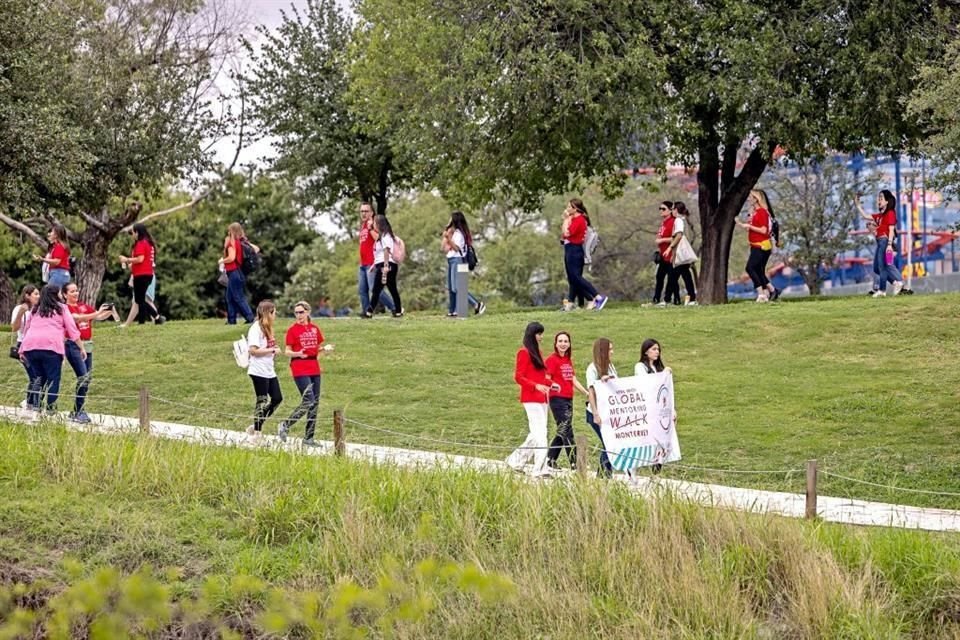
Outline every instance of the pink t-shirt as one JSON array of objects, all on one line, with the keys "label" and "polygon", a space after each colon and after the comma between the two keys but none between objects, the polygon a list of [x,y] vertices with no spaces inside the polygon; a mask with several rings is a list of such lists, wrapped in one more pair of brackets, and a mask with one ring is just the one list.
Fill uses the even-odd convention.
[{"label": "pink t-shirt", "polygon": [[26,323],[20,353],[36,350],[49,350],[64,356],[64,338],[75,340],[80,340],[80,332],[66,304],[59,304],[61,313],[46,317],[42,316],[37,312],[32,313]]}]

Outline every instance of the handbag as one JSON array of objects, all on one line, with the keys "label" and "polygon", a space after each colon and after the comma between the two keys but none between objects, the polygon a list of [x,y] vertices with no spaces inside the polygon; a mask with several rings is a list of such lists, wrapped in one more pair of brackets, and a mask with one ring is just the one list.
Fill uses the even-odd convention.
[{"label": "handbag", "polygon": [[20,343],[16,342],[15,344],[10,346],[9,355],[12,359],[20,360],[19,348],[20,350]]},{"label": "handbag", "polygon": [[673,260],[672,262],[674,266],[679,266],[691,264],[697,261],[698,257],[695,252],[692,246],[685,236],[682,236],[676,247],[674,249]]}]

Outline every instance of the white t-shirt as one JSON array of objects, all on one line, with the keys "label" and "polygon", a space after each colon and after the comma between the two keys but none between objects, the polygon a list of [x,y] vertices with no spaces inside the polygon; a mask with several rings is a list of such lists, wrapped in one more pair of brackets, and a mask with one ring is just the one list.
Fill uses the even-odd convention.
[{"label": "white t-shirt", "polygon": [[[598,375],[596,366],[592,361],[586,370],[586,386],[589,391],[599,381],[601,376]],[[617,377],[617,372],[612,362],[610,363],[607,375],[611,377]],[[590,412],[590,406],[588,401],[587,406],[587,411]]]},{"label": "white t-shirt", "polygon": [[683,217],[674,217],[674,224],[672,233],[675,235],[679,233],[685,233],[685,223]]},{"label": "white t-shirt", "polygon": [[637,362],[635,368],[634,375],[638,376],[656,373],[655,369],[648,369],[646,364],[642,362]]},{"label": "white t-shirt", "polygon": [[394,246],[394,240],[391,234],[381,234],[380,236],[374,245],[374,264],[380,264],[384,262],[384,251],[388,249],[391,253],[390,264],[396,264],[395,260],[392,257]]},{"label": "white t-shirt", "polygon": [[456,229],[451,236],[451,242],[456,248],[451,250],[446,253],[446,258],[465,257],[465,249],[466,243],[464,235],[461,231]]},{"label": "white t-shirt", "polygon": [[[24,332],[27,322],[27,321],[31,314],[30,310],[25,311],[21,319],[21,325],[17,332],[17,343],[22,342],[24,337]],[[14,307],[11,316],[11,325],[15,320],[17,315],[20,310],[20,306],[19,304]]]},{"label": "white t-shirt", "polygon": [[[249,357],[248,369],[248,374],[264,378],[277,378],[274,365],[274,354],[255,356],[251,354]],[[275,338],[271,340],[266,339],[260,326],[259,322],[254,322],[249,329],[247,338],[248,346],[263,348],[272,348],[277,346]]]}]

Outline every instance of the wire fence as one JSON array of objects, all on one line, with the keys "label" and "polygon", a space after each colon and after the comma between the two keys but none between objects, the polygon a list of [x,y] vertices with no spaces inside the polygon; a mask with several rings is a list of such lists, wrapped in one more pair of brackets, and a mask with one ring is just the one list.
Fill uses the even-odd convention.
[{"label": "wire fence", "polygon": [[[469,442],[405,432],[380,426],[343,416],[343,422],[370,433],[384,435],[414,449],[420,444],[438,445],[460,451],[493,452],[500,454],[517,451],[563,450],[571,445],[519,446],[488,442]],[[212,424],[223,427],[225,422],[242,428],[253,422],[253,412],[242,413],[151,395],[149,399],[154,411],[157,406],[166,407],[169,411],[156,411],[155,421],[161,416],[175,419],[185,417],[200,422],[200,428]],[[124,391],[110,393],[122,384],[127,388],[129,383],[94,377],[87,397],[87,406],[96,406],[98,417],[94,421],[101,425],[116,423],[114,418],[136,419],[123,415],[142,400],[141,396]],[[741,469],[693,465],[680,462],[670,462],[668,468],[683,475],[700,479],[703,475],[780,477],[784,483],[793,483],[797,476],[806,472],[803,467],[775,469]],[[960,500],[960,492],[912,488],[858,478],[821,466],[816,472],[824,479],[831,479],[842,484],[829,486],[838,488],[844,484],[863,486],[893,494],[899,493]],[[12,402],[13,406],[22,405],[13,398],[25,399],[28,390],[26,382],[1,382],[0,387],[0,401]],[[76,396],[74,382],[63,379],[57,401],[60,407],[73,407]],[[588,451],[593,457],[603,453],[612,456],[618,453],[591,444]],[[656,463],[656,459],[636,459],[639,467]],[[275,422],[283,418],[275,415],[269,419]],[[425,449],[427,453],[450,453]],[[9,409],[4,414],[11,416]]]}]

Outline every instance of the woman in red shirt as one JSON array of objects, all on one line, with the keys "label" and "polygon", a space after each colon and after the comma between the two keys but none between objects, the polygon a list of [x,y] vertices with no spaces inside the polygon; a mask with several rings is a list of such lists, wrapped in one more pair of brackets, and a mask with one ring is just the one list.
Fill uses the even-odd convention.
[{"label": "woman in red shirt", "polygon": [[130,257],[120,255],[121,264],[130,266],[133,282],[134,300],[138,307],[138,324],[143,324],[149,319],[160,325],[159,315],[155,307],[146,301],[146,293],[154,278],[155,244],[144,224],[137,223],[131,228],[135,237],[135,243]]},{"label": "woman in red shirt", "polygon": [[60,289],[71,280],[70,265],[70,251],[67,245],[67,233],[65,227],[60,224],[54,224],[48,234],[49,250],[45,256],[33,255],[34,259],[43,263],[48,274],[44,281]]},{"label": "woman in red shirt", "polygon": [[324,337],[319,328],[310,321],[310,304],[301,300],[294,305],[295,322],[287,331],[285,339],[285,355],[291,358],[290,368],[296,385],[301,394],[301,401],[290,416],[281,423],[277,434],[282,441],[286,441],[290,427],[306,414],[305,436],[302,444],[308,446],[318,446],[314,439],[316,419],[320,397],[322,371],[318,359],[320,351],[329,351],[331,346],[323,347]]},{"label": "woman in red shirt", "polygon": [[[242,270],[243,257],[242,244],[246,239],[244,229],[240,223],[234,222],[229,225],[223,248],[223,254],[218,263],[224,267],[227,277],[226,301],[227,305],[227,324],[233,325],[237,323],[237,314],[242,315],[248,325],[254,322],[254,315],[246,298],[245,285],[245,277]],[[259,248],[254,245],[249,245],[259,254]]]},{"label": "woman in red shirt", "polygon": [[738,225],[747,231],[750,250],[746,270],[757,292],[756,302],[764,303],[770,300],[779,298],[780,290],[776,289],[766,277],[766,266],[772,252],[772,243],[770,229],[771,208],[766,193],[761,190],[751,190],[748,200],[754,211],[749,222],[736,221]]},{"label": "woman in red shirt", "polygon": [[589,299],[588,309],[602,310],[608,300],[608,296],[600,295],[592,284],[583,277],[585,258],[583,246],[590,223],[586,208],[580,199],[574,198],[569,201],[564,213],[564,217],[562,225],[562,241],[564,248],[564,262],[569,285],[568,298],[563,310],[568,311],[575,309],[577,300]]},{"label": "woman in red shirt", "polygon": [[532,322],[527,325],[523,339],[523,346],[517,351],[515,367],[514,379],[520,387],[520,399],[528,418],[528,435],[523,444],[507,457],[506,464],[515,470],[522,472],[527,461],[532,457],[533,461],[532,476],[538,477],[551,475],[551,470],[546,466],[547,450],[548,397],[551,390],[549,376],[540,349],[544,328],[539,322]]},{"label": "woman in red shirt", "polygon": [[586,395],[587,391],[577,380],[572,359],[572,341],[569,333],[562,331],[556,334],[554,341],[554,351],[544,362],[552,383],[549,405],[557,425],[557,433],[550,445],[547,457],[547,465],[551,468],[557,468],[557,460],[562,450],[566,451],[572,469],[576,468],[576,454],[572,421],[573,413],[573,396],[575,388]]},{"label": "woman in red shirt", "polygon": [[856,205],[862,217],[876,225],[875,232],[876,244],[873,269],[878,278],[879,289],[871,295],[875,297],[885,297],[887,282],[894,284],[893,295],[898,295],[904,287],[901,274],[894,263],[895,251],[894,241],[896,233],[897,213],[897,206],[896,197],[888,190],[882,190],[878,195],[877,203],[879,212],[875,214],[867,214],[863,209],[858,196]]}]

